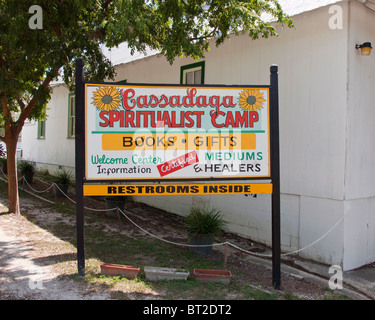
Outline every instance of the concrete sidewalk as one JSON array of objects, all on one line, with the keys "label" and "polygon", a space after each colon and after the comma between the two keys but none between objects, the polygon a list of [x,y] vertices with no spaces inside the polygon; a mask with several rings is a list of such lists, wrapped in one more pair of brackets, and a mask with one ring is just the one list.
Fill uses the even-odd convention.
[{"label": "concrete sidewalk", "polygon": [[[351,298],[359,300],[375,300],[375,264],[373,264],[354,270],[343,272],[343,282],[342,289],[334,289]],[[302,279],[322,285],[329,288],[328,280],[335,274],[328,272],[331,266],[325,265],[311,261],[300,259],[298,257],[294,258],[290,257],[281,262],[281,271],[296,277],[297,278]],[[253,263],[257,263],[269,268],[272,268],[272,263],[270,259],[266,259],[254,256],[248,256],[247,259]]]},{"label": "concrete sidewalk", "polygon": [[[341,290],[345,293],[354,295],[358,294],[358,298],[362,299],[366,299],[375,300],[375,265],[373,264],[357,269],[343,272],[343,289],[334,289],[337,290]],[[309,261],[296,261],[295,264],[302,270],[300,271],[305,271],[312,276],[316,275],[314,276],[321,278],[323,282],[325,281],[328,287],[328,282],[333,273],[330,274],[329,271],[330,266],[320,264]]]}]

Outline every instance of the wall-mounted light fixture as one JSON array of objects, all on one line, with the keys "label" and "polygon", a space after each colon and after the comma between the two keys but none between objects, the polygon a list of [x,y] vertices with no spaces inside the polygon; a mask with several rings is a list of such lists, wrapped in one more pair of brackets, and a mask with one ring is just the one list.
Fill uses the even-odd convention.
[{"label": "wall-mounted light fixture", "polygon": [[360,48],[361,50],[361,55],[366,56],[370,55],[372,47],[371,48],[371,44],[370,42],[366,42],[360,45],[357,44],[355,48],[358,49]]}]

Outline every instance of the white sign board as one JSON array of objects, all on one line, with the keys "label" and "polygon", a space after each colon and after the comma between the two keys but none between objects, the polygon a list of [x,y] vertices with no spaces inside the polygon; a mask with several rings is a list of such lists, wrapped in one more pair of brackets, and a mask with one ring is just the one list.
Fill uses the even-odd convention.
[{"label": "white sign board", "polygon": [[269,87],[187,86],[93,84],[85,83],[85,133],[86,145],[85,156],[86,180],[142,180],[189,179],[193,180],[217,178],[257,178],[270,176],[269,92]]}]

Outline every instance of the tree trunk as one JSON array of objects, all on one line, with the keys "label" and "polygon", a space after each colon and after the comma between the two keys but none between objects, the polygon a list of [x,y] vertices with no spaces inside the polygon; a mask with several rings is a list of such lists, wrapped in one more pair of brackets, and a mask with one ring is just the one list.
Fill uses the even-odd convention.
[{"label": "tree trunk", "polygon": [[[20,215],[18,187],[17,172],[17,154],[16,156],[18,138],[25,121],[29,116],[38,100],[37,95],[36,94],[26,106],[21,98],[17,99],[21,110],[21,112],[17,121],[13,123],[10,107],[6,96],[2,96],[1,104],[4,120],[4,126],[5,136],[1,138],[1,141],[5,142],[7,150],[8,187],[9,212]],[[48,90],[47,89],[53,77],[57,75],[60,67],[50,71],[48,76],[44,79],[43,83],[39,86],[38,91]]]},{"label": "tree trunk", "polygon": [[14,214],[20,215],[19,200],[18,188],[17,169],[17,148],[18,134],[12,134],[11,138],[5,141],[7,149],[7,159],[8,181],[8,188],[9,208],[9,212]]}]

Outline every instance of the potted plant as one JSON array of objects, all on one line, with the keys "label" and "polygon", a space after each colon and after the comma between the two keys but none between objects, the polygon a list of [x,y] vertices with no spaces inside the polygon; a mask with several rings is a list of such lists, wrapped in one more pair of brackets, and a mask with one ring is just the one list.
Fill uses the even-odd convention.
[{"label": "potted plant", "polygon": [[56,185],[54,189],[55,189],[55,195],[58,197],[62,197],[66,196],[63,194],[67,194],[68,189],[69,185],[73,182],[72,174],[64,169],[59,169],[53,176],[53,181],[54,181]]},{"label": "potted plant", "polygon": [[131,202],[133,200],[131,196],[120,196],[116,195],[118,196],[109,196],[105,198],[106,214],[107,216],[112,217],[117,217],[117,213],[114,209],[118,208],[123,211],[127,203]]},{"label": "potted plant", "polygon": [[36,171],[36,163],[32,161],[22,160],[18,162],[18,167],[21,173],[21,175],[23,175],[28,183],[31,184],[33,180],[33,177]]},{"label": "potted plant", "polygon": [[215,236],[220,234],[226,223],[223,219],[220,211],[215,208],[204,208],[192,207],[189,214],[185,219],[185,225],[188,233],[189,243],[191,245],[197,245],[191,247],[190,246],[191,250],[200,254],[209,254],[212,252],[212,248],[214,237]]}]

